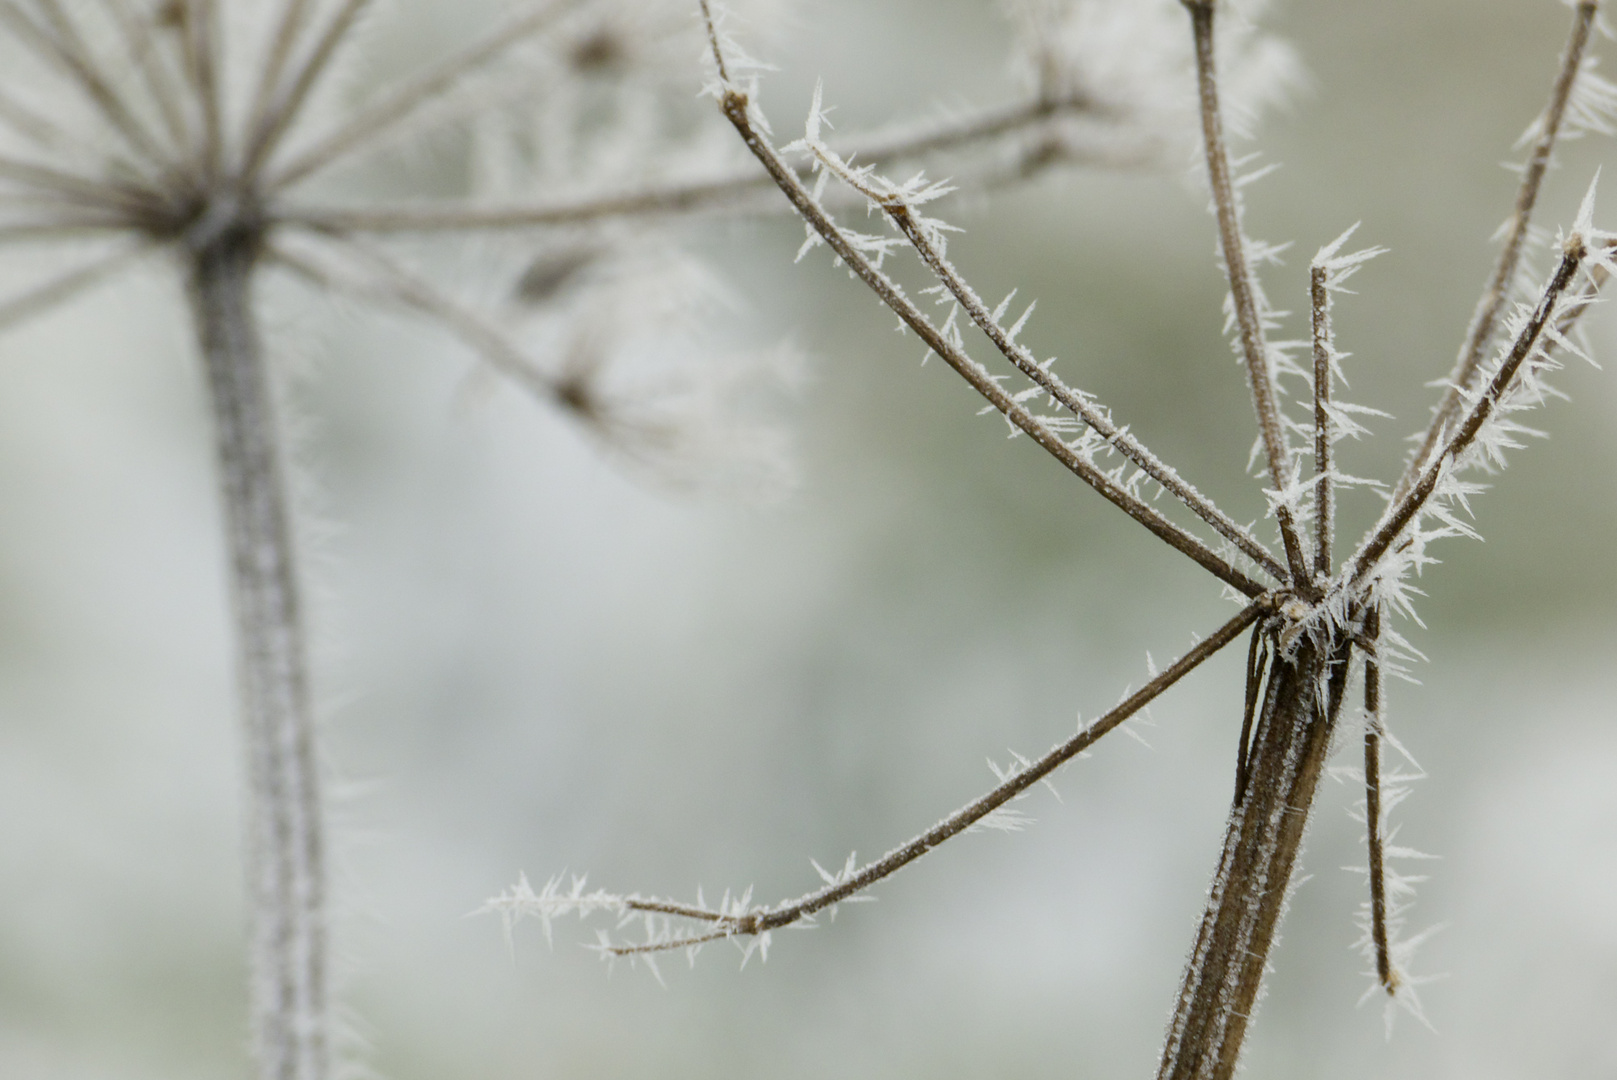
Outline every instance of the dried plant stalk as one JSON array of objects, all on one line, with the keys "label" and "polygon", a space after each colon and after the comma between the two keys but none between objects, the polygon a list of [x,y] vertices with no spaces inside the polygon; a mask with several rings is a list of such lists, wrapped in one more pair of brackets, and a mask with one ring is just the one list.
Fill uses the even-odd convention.
[{"label": "dried plant stalk", "polygon": [[263,1080],[319,1080],[325,1076],[328,1055],[325,890],[319,772],[311,714],[292,532],[274,417],[273,393],[252,306],[251,294],[259,238],[233,228],[196,246],[191,257],[189,291],[212,407],[237,631],[238,676],[247,740],[251,991],[255,1052]]},{"label": "dried plant stalk", "polygon": [[1291,878],[1342,702],[1351,644],[1337,639],[1318,649],[1311,643],[1300,644],[1295,656],[1275,659],[1246,770],[1246,783],[1232,808],[1219,863],[1170,1025],[1158,1077],[1163,1080],[1226,1080],[1233,1074],[1261,984],[1268,953],[1288,895]]}]

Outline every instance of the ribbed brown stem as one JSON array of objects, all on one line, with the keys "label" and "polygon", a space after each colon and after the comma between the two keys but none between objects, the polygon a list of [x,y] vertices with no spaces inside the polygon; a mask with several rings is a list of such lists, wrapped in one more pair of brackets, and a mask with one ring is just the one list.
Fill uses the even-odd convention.
[{"label": "ribbed brown stem", "polygon": [[250,231],[231,227],[196,245],[191,252],[189,292],[213,409],[238,639],[238,675],[245,721],[249,780],[247,880],[250,926],[252,1032],[260,1080],[323,1080],[327,1071],[326,942],[322,821],[316,753],[305,667],[305,650],[289,520],[270,387],[250,302],[258,242]]},{"label": "ribbed brown stem", "polygon": [[1221,857],[1164,1046],[1158,1080],[1227,1080],[1232,1077],[1285,902],[1289,884],[1341,704],[1349,654],[1344,642],[1320,651],[1306,641],[1298,644],[1294,656],[1275,656],[1247,767],[1247,781],[1232,809]]}]

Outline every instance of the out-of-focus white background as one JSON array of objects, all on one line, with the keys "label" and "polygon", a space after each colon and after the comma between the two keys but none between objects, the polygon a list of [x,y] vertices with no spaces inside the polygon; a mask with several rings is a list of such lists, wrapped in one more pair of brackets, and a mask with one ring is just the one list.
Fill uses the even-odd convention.
[{"label": "out-of-focus white background", "polygon": [[[795,266],[796,225],[706,226],[694,240],[731,284],[735,341],[793,341],[812,361],[792,411],[799,488],[767,506],[684,496],[626,479],[567,424],[517,392],[461,395],[469,358],[416,323],[271,295],[271,330],[296,379],[318,688],[331,766],[342,1001],[358,1057],[384,1077],[1141,1076],[1151,1071],[1224,824],[1240,710],[1239,647],[1187,680],[1155,708],[1145,747],[1118,734],[1025,803],[1035,827],[956,840],[817,931],[778,933],[768,962],[741,970],[727,946],[662,964],[667,987],[626,964],[609,973],[583,948],[595,930],[560,923],[553,951],[529,924],[508,951],[497,919],[465,915],[518,876],[582,871],[603,887],[687,897],[749,886],[767,903],[814,887],[811,865],[885,850],[993,783],[983,758],[1037,753],[1110,704],[1231,612],[1210,582],[992,419],[820,253]],[[238,739],[207,425],[176,288],[158,271],[105,290],[0,339],[0,1075],[31,1080],[245,1076]],[[1538,423],[1548,430],[1474,506],[1487,543],[1448,542],[1411,638],[1432,660],[1391,691],[1392,726],[1431,775],[1398,814],[1401,842],[1435,853],[1410,928],[1446,923],[1415,964],[1434,1033],[1403,1017],[1390,1043],[1352,943],[1363,889],[1350,786],[1326,786],[1246,1063],[1253,1078],[1591,1076],[1617,1071],[1617,773],[1616,676],[1617,380],[1578,364]],[[1563,5],[1440,0],[1292,1],[1269,16],[1304,56],[1312,84],[1263,126],[1261,149],[1285,168],[1249,191],[1251,231],[1297,245],[1265,282],[1279,303],[1301,309],[1308,254],[1361,218],[1360,240],[1390,247],[1337,307],[1353,400],[1392,411],[1378,444],[1349,447],[1348,472],[1390,476],[1452,359],[1515,183],[1498,164],[1544,99],[1568,19]],[[1262,513],[1256,482],[1242,475],[1252,428],[1241,375],[1222,338],[1212,228],[1187,166],[1161,175],[1066,174],[945,211],[967,230],[950,249],[984,294],[1039,298],[1027,339],[1240,518]],[[822,74],[842,130],[1010,96],[1004,26],[987,3],[820,3],[753,49],[780,67],[763,92],[778,130],[794,131]],[[376,41],[407,62],[478,23],[454,5],[414,3]],[[1539,220],[1564,223],[1611,143],[1590,138],[1565,151]],[[1346,510],[1353,536],[1377,505],[1366,497]]]}]

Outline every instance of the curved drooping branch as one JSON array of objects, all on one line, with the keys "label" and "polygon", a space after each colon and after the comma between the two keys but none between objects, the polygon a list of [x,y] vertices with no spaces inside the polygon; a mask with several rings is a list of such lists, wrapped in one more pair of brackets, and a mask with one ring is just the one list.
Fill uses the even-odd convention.
[{"label": "curved drooping branch", "polygon": [[248,887],[251,951],[251,1006],[254,1046],[261,1080],[325,1080],[328,1062],[325,882],[319,764],[313,729],[291,524],[276,429],[273,393],[250,300],[260,239],[247,230],[233,229],[203,240],[189,251],[189,294],[212,406],[238,642],[238,675],[248,754]]},{"label": "curved drooping branch", "polygon": [[820,870],[827,885],[795,900],[770,907],[749,907],[750,893],[732,902],[728,897],[716,908],[645,897],[583,892],[583,878],[576,879],[571,893],[559,891],[560,878],[553,879],[536,894],[525,877],[516,886],[485,904],[481,911],[500,913],[508,928],[521,917],[541,919],[548,933],[550,920],[562,915],[609,911],[618,915],[639,914],[670,917],[707,925],[707,929],[681,936],[670,931],[638,944],[603,943],[599,948],[610,956],[645,956],[670,950],[695,948],[713,941],[747,937],[764,942],[771,931],[800,923],[840,903],[857,901],[866,889],[894,874],[947,841],[980,826],[993,826],[994,815],[1110,733],[1276,608],[1280,599],[1275,593],[1257,599],[1115,707],[1034,761],[1023,759],[1006,774],[998,786],[877,859],[857,868],[851,860],[839,875]]}]

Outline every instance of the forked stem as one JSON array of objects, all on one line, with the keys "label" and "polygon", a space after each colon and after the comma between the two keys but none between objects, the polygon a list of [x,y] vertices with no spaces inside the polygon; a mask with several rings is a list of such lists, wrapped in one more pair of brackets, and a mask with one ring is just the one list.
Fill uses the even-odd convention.
[{"label": "forked stem", "polygon": [[327,1073],[327,962],[324,859],[319,772],[305,664],[305,648],[290,523],[270,383],[250,298],[260,240],[250,230],[234,227],[200,241],[190,249],[189,294],[213,412],[238,642],[238,674],[248,750],[248,887],[251,951],[251,1012],[259,1080],[323,1080]]}]

